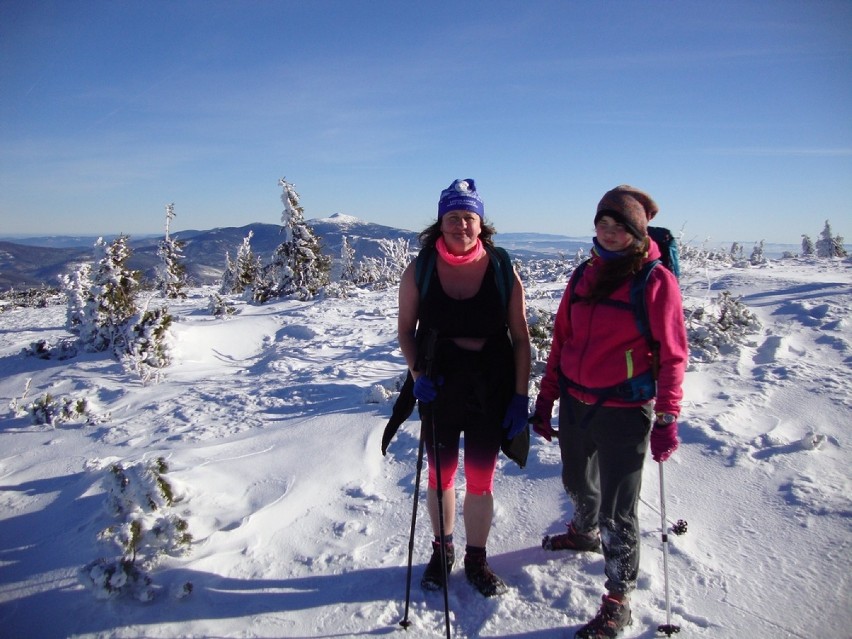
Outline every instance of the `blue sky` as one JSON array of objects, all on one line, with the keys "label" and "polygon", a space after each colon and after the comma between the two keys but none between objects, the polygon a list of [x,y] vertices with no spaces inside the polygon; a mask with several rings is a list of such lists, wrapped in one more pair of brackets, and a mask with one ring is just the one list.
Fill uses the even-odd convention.
[{"label": "blue sky", "polygon": [[852,234],[852,1],[618,2],[537,1],[425,2],[336,0],[240,2],[0,0],[0,234],[158,233],[163,229],[166,205],[175,202],[174,231],[281,221],[280,176],[296,184],[308,219],[342,213],[382,224],[419,231],[433,220],[439,193],[455,178],[474,178],[497,231],[590,235],[596,203],[607,189],[626,182],[648,190],[662,207],[656,223],[684,232],[686,240],[797,242],[803,232],[816,238],[828,218],[836,234]]}]

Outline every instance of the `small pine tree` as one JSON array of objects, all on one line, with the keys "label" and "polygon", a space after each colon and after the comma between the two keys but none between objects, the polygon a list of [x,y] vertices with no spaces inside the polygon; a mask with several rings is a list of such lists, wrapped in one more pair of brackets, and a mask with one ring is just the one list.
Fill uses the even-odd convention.
[{"label": "small pine tree", "polygon": [[260,258],[256,256],[251,248],[251,240],[253,236],[253,231],[249,231],[238,251],[233,266],[233,285],[230,292],[239,294],[252,289],[256,286],[260,279],[262,270]]},{"label": "small pine tree", "polygon": [[767,260],[764,253],[764,240],[762,240],[753,247],[752,253],[750,257],[750,263],[753,265],[765,264]]},{"label": "small pine tree", "polygon": [[66,311],[66,325],[70,332],[77,334],[80,326],[85,322],[85,310],[92,285],[91,274],[92,266],[88,263],[83,263],[70,273],[62,277],[66,293],[67,306]]},{"label": "small pine tree", "polygon": [[731,258],[735,261],[740,261],[744,259],[744,253],[742,245],[735,241],[731,246],[730,253]]},{"label": "small pine tree", "polygon": [[186,267],[182,262],[185,242],[170,237],[170,222],[175,216],[173,203],[166,206],[166,214],[165,237],[160,243],[158,250],[158,254],[162,260],[162,264],[158,274],[158,288],[168,299],[186,299],[187,277]]},{"label": "small pine tree", "polygon": [[848,253],[844,245],[844,237],[838,235],[833,238],[833,246],[832,248],[834,257],[843,258],[848,257]]},{"label": "small pine tree", "polygon": [[802,256],[812,256],[815,254],[815,250],[814,243],[808,235],[804,234],[802,236]]},{"label": "small pine tree", "polygon": [[124,353],[127,349],[125,329],[129,321],[136,314],[136,296],[139,289],[138,274],[127,268],[127,262],[132,253],[126,235],[121,235],[108,245],[100,237],[95,245],[96,257],[99,256],[78,326],[68,326],[73,332],[77,332],[84,348],[95,352],[103,351],[111,347]]},{"label": "small pine tree", "polygon": [[225,252],[225,267],[222,278],[221,284],[219,290],[219,294],[226,295],[235,292],[236,280],[236,265],[231,259],[228,251]]},{"label": "small pine tree", "polygon": [[126,354],[130,366],[145,380],[156,374],[158,369],[165,368],[171,363],[172,345],[169,332],[173,319],[165,307],[147,310],[135,316],[133,321],[128,324],[128,350]]},{"label": "small pine tree", "polygon": [[354,283],[356,277],[355,250],[350,244],[347,236],[344,235],[342,239],[341,256],[340,255],[341,263],[340,282]]},{"label": "small pine tree", "polygon": [[270,266],[269,273],[274,295],[279,296],[295,295],[301,299],[310,299],[322,288],[328,284],[331,262],[327,256],[322,255],[318,238],[304,220],[304,211],[294,185],[281,178],[278,185],[283,188],[281,199],[284,205],[282,213],[282,233],[285,239],[276,249]]},{"label": "small pine tree", "polygon": [[816,256],[820,258],[828,258],[833,257],[833,236],[830,222],[826,219],[824,228],[815,244]]},{"label": "small pine tree", "polygon": [[847,257],[847,252],[844,246],[844,242],[841,236],[834,236],[829,221],[826,219],[824,229],[820,235],[820,239],[816,241],[816,256],[822,258],[840,258]]}]

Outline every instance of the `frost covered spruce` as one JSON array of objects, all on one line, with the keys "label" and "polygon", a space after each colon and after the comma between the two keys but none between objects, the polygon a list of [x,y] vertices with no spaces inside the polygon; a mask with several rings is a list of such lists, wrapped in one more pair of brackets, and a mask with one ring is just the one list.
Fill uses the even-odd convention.
[{"label": "frost covered spruce", "polygon": [[[149,573],[164,555],[177,556],[188,552],[192,539],[186,519],[173,511],[181,503],[173,485],[165,476],[169,468],[162,457],[148,463],[141,462],[126,466],[118,463],[110,465],[104,477],[105,509],[114,521],[101,531],[98,538],[121,551],[119,555],[97,558],[82,569],[81,578],[98,599],[111,598],[121,594],[127,594],[141,601],[151,601],[156,591],[154,581]],[[192,592],[192,583],[186,582],[175,591],[179,597]]]},{"label": "frost covered spruce", "polygon": [[188,285],[188,279],[183,252],[185,242],[170,236],[170,225],[175,216],[174,203],[166,206],[165,238],[161,241],[158,248],[158,254],[162,262],[158,270],[157,287],[167,299],[185,299]]},{"label": "frost covered spruce", "polygon": [[169,330],[172,319],[166,306],[144,308],[139,305],[140,285],[139,274],[130,270],[127,264],[132,252],[128,245],[128,236],[121,235],[108,245],[101,237],[95,245],[96,265],[83,264],[65,278],[67,297],[66,321],[69,332],[77,335],[80,347],[85,351],[100,352],[109,350],[145,380],[155,377],[158,370],[169,365],[171,345]]}]

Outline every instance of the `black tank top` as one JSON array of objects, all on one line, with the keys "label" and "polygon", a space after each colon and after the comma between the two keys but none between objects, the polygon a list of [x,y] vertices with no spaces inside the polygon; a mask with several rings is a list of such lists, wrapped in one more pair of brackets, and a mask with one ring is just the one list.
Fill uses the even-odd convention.
[{"label": "black tank top", "polygon": [[462,300],[454,299],[445,293],[438,276],[438,268],[433,269],[432,278],[425,297],[420,303],[419,312],[419,331],[436,328],[440,338],[492,338],[506,335],[507,327],[507,312],[496,282],[493,262],[489,262],[479,290],[472,298]]}]

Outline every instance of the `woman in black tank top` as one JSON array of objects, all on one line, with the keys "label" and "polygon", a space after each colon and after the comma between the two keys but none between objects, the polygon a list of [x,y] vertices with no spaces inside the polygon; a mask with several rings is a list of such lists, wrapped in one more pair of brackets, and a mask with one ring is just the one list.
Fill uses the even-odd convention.
[{"label": "woman in black tank top", "polygon": [[[453,540],[456,505],[454,486],[459,459],[460,434],[465,433],[464,469],[466,484],[463,509],[466,544],[464,564],[467,578],[485,597],[505,593],[506,585],[490,568],[486,560],[486,545],[493,515],[493,479],[502,438],[515,436],[527,427],[529,374],[531,355],[522,283],[513,269],[508,269],[509,286],[499,284],[504,269],[492,239],[495,229],[483,220],[484,208],[472,180],[457,180],[442,192],[438,207],[438,220],[420,234],[421,254],[431,253],[432,270],[427,275],[428,284],[421,293],[414,262],[404,271],[399,293],[398,339],[414,381],[414,395],[419,401],[422,434],[428,453],[429,477],[427,503],[435,537],[432,556],[420,584],[427,589],[445,588],[444,574],[449,575],[455,556]],[[426,364],[426,344],[427,338],[434,337],[434,356]]]}]

